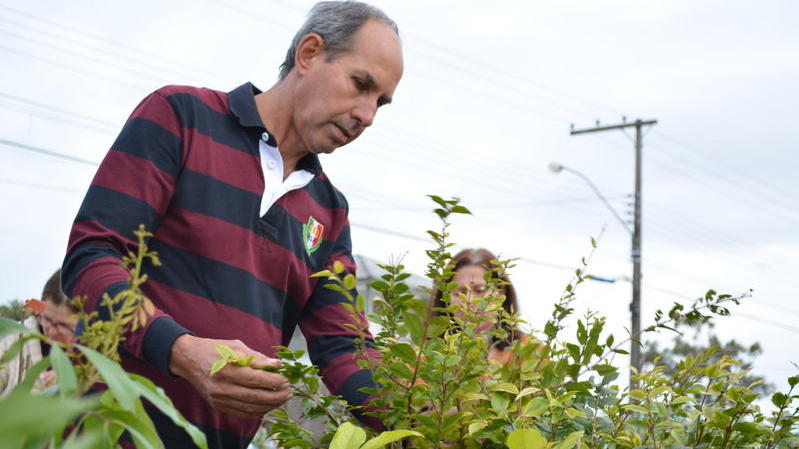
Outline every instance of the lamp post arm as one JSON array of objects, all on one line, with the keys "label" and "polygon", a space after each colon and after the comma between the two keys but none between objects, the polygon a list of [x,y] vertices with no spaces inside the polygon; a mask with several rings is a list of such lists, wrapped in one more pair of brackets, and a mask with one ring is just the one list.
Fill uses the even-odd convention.
[{"label": "lamp post arm", "polygon": [[591,188],[594,192],[602,201],[612,213],[615,217],[625,229],[628,233],[632,235],[633,233],[628,224],[620,217],[616,211],[600,191],[593,183],[590,179],[578,171],[568,167],[562,166],[562,171],[567,171],[574,174],[584,180]]}]

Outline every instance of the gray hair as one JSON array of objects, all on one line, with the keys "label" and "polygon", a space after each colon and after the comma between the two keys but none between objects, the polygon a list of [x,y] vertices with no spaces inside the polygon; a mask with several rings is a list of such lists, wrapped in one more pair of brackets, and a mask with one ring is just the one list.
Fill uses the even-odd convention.
[{"label": "gray hair", "polygon": [[284,62],[280,65],[279,80],[285,79],[294,66],[296,50],[302,38],[311,33],[319,34],[323,39],[323,46],[328,62],[338,55],[351,50],[351,42],[354,35],[361,27],[366,22],[373,19],[379,20],[391,26],[397,35],[399,34],[397,24],[378,8],[368,4],[357,1],[324,1],[315,4],[309,12],[305,22],[295,35],[289,48]]}]

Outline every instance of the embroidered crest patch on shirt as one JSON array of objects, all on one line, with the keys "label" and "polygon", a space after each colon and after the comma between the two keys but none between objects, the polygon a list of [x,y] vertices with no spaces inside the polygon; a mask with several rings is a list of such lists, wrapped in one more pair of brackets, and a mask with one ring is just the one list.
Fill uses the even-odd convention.
[{"label": "embroidered crest patch on shirt", "polygon": [[317,250],[321,243],[324,230],[324,226],[312,217],[310,217],[307,223],[303,225],[303,240],[305,244],[305,248],[309,255],[314,253]]}]

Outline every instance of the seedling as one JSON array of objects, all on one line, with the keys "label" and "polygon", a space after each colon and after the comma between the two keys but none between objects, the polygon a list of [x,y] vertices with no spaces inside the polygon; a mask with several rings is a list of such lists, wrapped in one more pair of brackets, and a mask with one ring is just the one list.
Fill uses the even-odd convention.
[{"label": "seedling", "polygon": [[227,365],[230,364],[241,367],[249,367],[254,369],[258,369],[271,372],[277,372],[279,368],[272,366],[255,367],[251,365],[256,355],[252,355],[245,357],[240,356],[232,349],[225,345],[216,345],[216,351],[220,354],[221,358],[214,363],[211,368],[210,375],[214,375]]}]

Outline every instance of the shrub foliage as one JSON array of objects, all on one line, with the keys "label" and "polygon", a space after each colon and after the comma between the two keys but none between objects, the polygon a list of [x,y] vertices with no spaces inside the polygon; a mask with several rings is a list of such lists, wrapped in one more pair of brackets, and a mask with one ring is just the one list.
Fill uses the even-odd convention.
[{"label": "shrub foliage", "polygon": [[[453,215],[470,213],[458,200],[431,196],[442,227],[428,233],[436,246],[426,252],[429,259],[426,274],[434,288],[443,292],[445,307],[434,311],[432,301],[412,295],[406,281],[410,276],[401,264],[382,266],[386,273],[370,286],[380,292],[369,320],[380,327],[371,341],[362,328],[357,357],[361,366],[371,371],[379,387],[365,391],[374,398],[367,408],[355,411],[380,418],[387,429],[414,431],[380,443],[390,448],[509,448],[514,449],[629,448],[675,449],[680,448],[778,448],[799,447],[796,434],[797,412],[794,390],[799,377],[789,377],[785,391],[770,396],[775,409],[764,413],[754,385],[746,383],[748,370],[728,356],[718,357],[716,347],[684,358],[671,367],[655,362],[653,369],[633,375],[638,387],[631,391],[618,381],[620,370],[614,360],[632,340],[637,342],[641,335],[633,335],[621,341],[604,331],[605,319],[594,312],[575,319],[572,305],[580,284],[586,280],[590,257],[584,258],[540,333],[528,333],[527,338],[512,338],[505,329],[525,326],[519,316],[504,312],[500,274],[512,267],[512,260],[494,260],[485,277],[493,294],[485,298],[461,297],[471,305],[458,314],[450,303],[454,288],[448,228]],[[368,429],[354,439],[352,427],[338,413],[327,421],[330,432],[317,442],[286,416],[280,414],[272,428],[280,447],[323,447],[332,438],[331,447],[353,449],[370,447],[365,438],[376,433]],[[694,324],[730,314],[729,308],[749,295],[734,296],[710,291],[690,304],[675,303],[670,310],[656,312],[653,324],[642,331],[674,330],[678,324]],[[314,275],[335,281],[330,287],[345,296],[344,307],[354,314],[364,311],[364,297],[352,295],[355,278],[340,266]],[[303,372],[290,364],[286,368],[311,396],[319,382],[312,367]],[[512,339],[500,361],[488,358],[492,341]],[[308,402],[308,417],[324,418],[317,401],[336,401],[329,396]],[[478,325],[489,313],[496,323],[511,323],[483,333]],[[375,348],[381,356],[372,357],[366,348]]]}]

